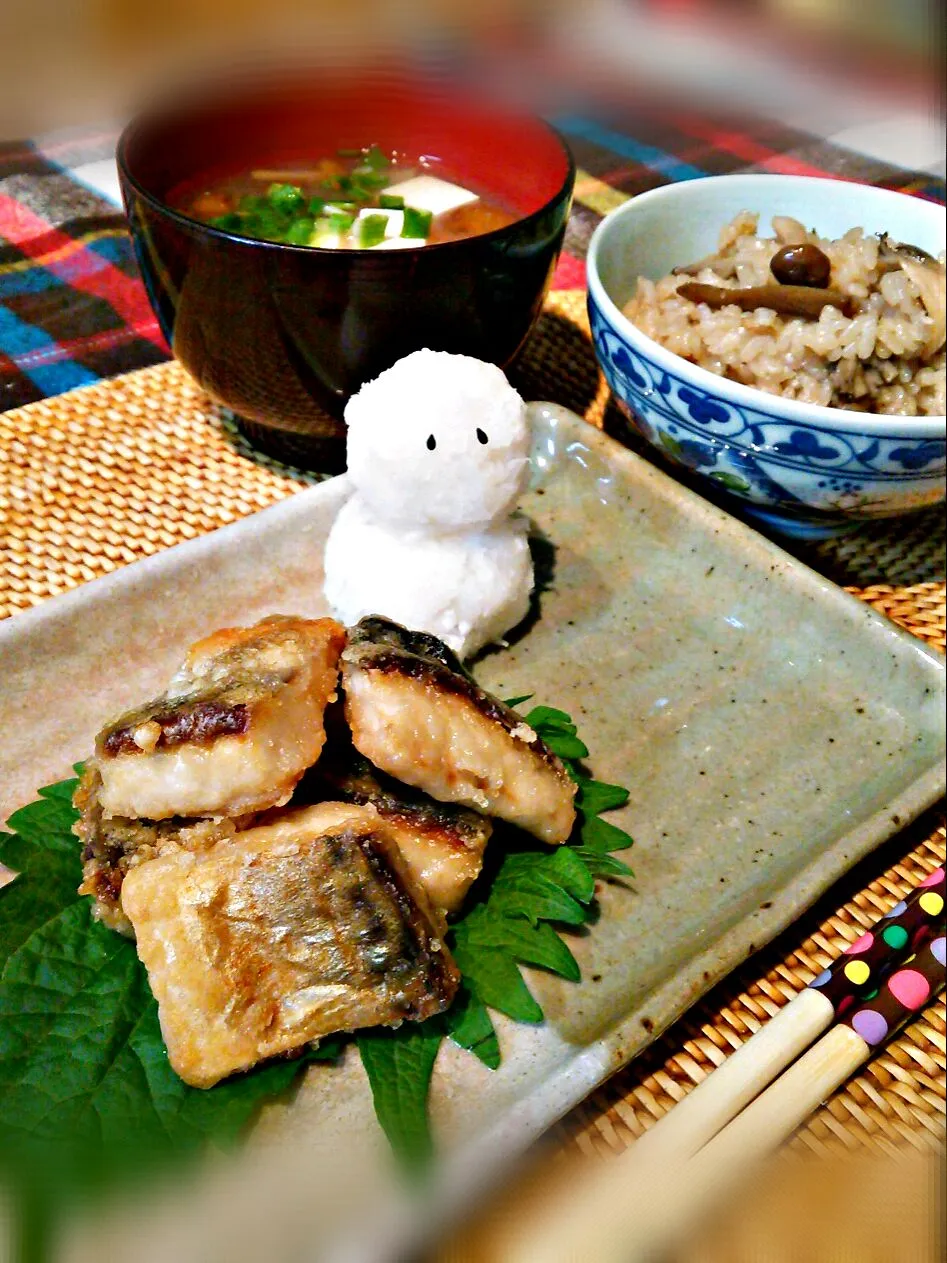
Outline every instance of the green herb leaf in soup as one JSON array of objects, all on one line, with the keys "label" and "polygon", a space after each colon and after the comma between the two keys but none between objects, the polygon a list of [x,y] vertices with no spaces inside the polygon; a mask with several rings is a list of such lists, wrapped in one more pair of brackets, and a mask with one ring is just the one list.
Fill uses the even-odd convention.
[{"label": "green herb leaf in soup", "polygon": [[[513,223],[518,216],[487,189],[474,188],[448,177],[438,163],[432,170],[430,158],[413,163],[387,155],[375,144],[362,149],[341,149],[333,156],[288,165],[284,170],[259,167],[190,180],[169,194],[170,205],[222,232],[293,246],[339,249],[382,250],[412,248],[455,241],[493,231]],[[377,215],[385,216],[384,232]]]}]

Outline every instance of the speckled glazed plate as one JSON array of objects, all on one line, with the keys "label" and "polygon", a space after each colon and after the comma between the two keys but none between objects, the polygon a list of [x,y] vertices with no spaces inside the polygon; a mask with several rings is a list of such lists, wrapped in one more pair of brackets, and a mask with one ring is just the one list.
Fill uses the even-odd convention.
[{"label": "speckled glazed plate", "polygon": [[[548,1018],[540,1028],[499,1024],[504,1065],[492,1074],[472,1057],[445,1045],[435,1075],[431,1113],[443,1156],[435,1192],[396,1194],[358,1058],[311,1071],[293,1101],[268,1109],[242,1159],[153,1204],[131,1233],[115,1219],[124,1259],[173,1256],[177,1259],[387,1258],[490,1180],[536,1135],[650,1042],[719,978],[788,924],[853,863],[944,792],[944,665],[933,653],[758,535],[561,409],[537,404],[539,481],[524,505],[542,536],[551,571],[536,618],[508,649],[485,655],[475,670],[482,682],[502,695],[527,694],[572,711],[591,750],[594,774],[632,790],[620,821],[635,837],[635,882],[603,889],[599,923],[573,943],[584,981],[573,985],[537,972],[529,976]],[[187,642],[213,627],[251,620],[271,610],[321,614],[321,554],[326,532],[347,487],[337,478],[254,516],[85,586],[0,626],[2,729],[0,804],[7,815],[86,754],[101,720],[163,683]],[[100,1218],[87,1241],[78,1233],[71,1256],[100,1258],[107,1229]]]}]

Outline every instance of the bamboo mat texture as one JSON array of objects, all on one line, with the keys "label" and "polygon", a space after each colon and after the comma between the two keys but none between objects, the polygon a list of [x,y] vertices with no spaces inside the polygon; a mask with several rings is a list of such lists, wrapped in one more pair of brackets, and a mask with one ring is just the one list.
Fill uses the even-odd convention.
[{"label": "bamboo mat texture", "polygon": [[[253,453],[224,410],[212,403],[172,361],[0,414],[0,617],[7,617],[113,569],[256,512],[319,478]],[[650,1049],[563,1120],[549,1139],[560,1151],[621,1151],[674,1104],[869,925],[945,859],[947,848],[942,805],[886,844],[831,891],[825,901],[718,987]],[[793,1142],[819,1152],[833,1146],[928,1149],[943,1142],[945,1108],[945,1004],[941,997],[818,1112]],[[842,540],[801,547],[798,555],[938,650],[945,650],[944,515],[938,509],[906,522],[870,524]],[[516,383],[527,398],[555,399],[630,442],[592,356],[581,291],[555,292],[516,372]]]}]

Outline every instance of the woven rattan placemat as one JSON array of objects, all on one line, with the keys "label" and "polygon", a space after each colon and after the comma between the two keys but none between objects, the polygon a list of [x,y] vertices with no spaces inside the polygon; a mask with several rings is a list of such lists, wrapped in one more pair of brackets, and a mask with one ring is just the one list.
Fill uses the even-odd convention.
[{"label": "woven rattan placemat", "polygon": [[[122,565],[245,516],[316,480],[313,476],[259,456],[244,442],[225,412],[209,401],[176,363],[167,363],[0,415],[0,617],[8,616]],[[815,910],[718,988],[634,1064],[614,1078],[560,1124],[550,1139],[561,1148],[622,1149],[823,967],[831,955],[946,857],[942,810],[928,815],[863,863]],[[798,1143],[817,1148],[831,1143],[888,1147],[902,1143],[923,1147],[942,1139],[945,1100],[945,1010],[942,998],[828,1103],[800,1134]],[[942,522],[924,514],[910,524],[882,524],[802,553],[811,565],[848,583],[859,596],[941,651],[946,643]],[[609,395],[590,351],[581,292],[555,293],[517,371],[518,383],[526,396],[561,401],[597,424],[609,425]]]},{"label": "woven rattan placemat", "polygon": [[[255,454],[224,411],[209,401],[173,361],[0,415],[0,618],[135,559],[240,518],[314,481],[314,476]],[[608,429],[649,459],[654,455],[627,428],[598,369],[589,340],[584,291],[555,291],[514,375],[525,397],[554,399]],[[920,583],[942,583],[945,576],[944,514],[937,508],[908,519],[866,524],[851,535],[819,544],[788,546],[812,566],[845,586],[894,585],[913,588]],[[919,600],[933,599],[918,589]]]}]

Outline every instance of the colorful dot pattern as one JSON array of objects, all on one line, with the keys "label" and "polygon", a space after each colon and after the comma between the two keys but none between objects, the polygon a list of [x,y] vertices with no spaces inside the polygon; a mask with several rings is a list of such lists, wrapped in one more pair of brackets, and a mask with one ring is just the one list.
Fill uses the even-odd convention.
[{"label": "colorful dot pattern", "polygon": [[[878,922],[855,942],[810,984],[829,998],[838,1017],[848,1014],[849,1021],[861,989],[877,990],[886,974],[897,961],[897,954],[908,949],[918,950],[939,932],[938,920],[943,914],[947,884],[942,866],[934,871],[906,899],[899,902]],[[910,980],[898,982],[905,994],[912,994]],[[877,1030],[877,1021],[865,1018],[869,1029]]]},{"label": "colorful dot pattern", "polygon": [[872,1049],[894,1034],[945,986],[945,960],[947,956],[947,942],[942,926],[937,936],[926,944],[911,960],[910,964],[902,965],[891,974],[872,1000],[864,1002],[843,1019]]},{"label": "colorful dot pattern", "polygon": [[919,905],[930,916],[937,916],[942,910],[944,906],[944,899],[938,894],[932,891],[927,891],[919,898]]},{"label": "colorful dot pattern", "polygon": [[909,939],[908,933],[902,925],[893,925],[884,928],[882,932],[882,938],[886,944],[894,950],[900,950],[908,943]]},{"label": "colorful dot pattern", "polygon": [[846,978],[856,986],[861,986],[865,984],[871,975],[871,970],[868,964],[863,960],[850,961],[844,966],[843,973]]}]

